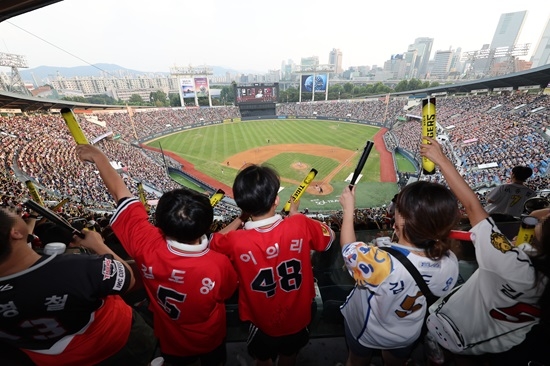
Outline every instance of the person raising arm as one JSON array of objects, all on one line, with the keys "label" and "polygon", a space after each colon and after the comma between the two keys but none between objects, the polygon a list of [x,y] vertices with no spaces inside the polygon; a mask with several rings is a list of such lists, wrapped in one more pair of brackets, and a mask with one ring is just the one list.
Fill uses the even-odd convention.
[{"label": "person raising arm", "polygon": [[548,318],[548,307],[544,305],[549,296],[548,265],[548,256],[550,241],[550,221],[544,218],[535,229],[535,248],[538,253],[528,253],[514,246],[507,237],[502,234],[492,218],[485,211],[475,194],[442,151],[441,145],[435,139],[425,138],[429,142],[420,144],[420,155],[433,161],[439,168],[449,186],[465,209],[472,227],[470,231],[479,267],[466,282],[449,296],[441,299],[432,306],[427,321],[428,330],[441,346],[454,353],[458,362],[473,361],[470,357],[481,355],[496,365],[512,365],[525,364],[529,361],[547,361],[550,357],[548,348],[541,339],[547,339],[548,331],[548,322],[543,326],[539,324],[541,319]]}]

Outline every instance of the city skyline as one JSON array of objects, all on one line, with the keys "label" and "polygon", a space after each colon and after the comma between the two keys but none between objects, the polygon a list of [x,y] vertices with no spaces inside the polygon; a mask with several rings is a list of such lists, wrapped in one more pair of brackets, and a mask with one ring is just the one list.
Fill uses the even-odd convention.
[{"label": "city skyline", "polygon": [[321,64],[328,63],[329,53],[334,47],[342,52],[342,65],[344,69],[354,66],[381,66],[394,54],[404,53],[417,37],[434,38],[431,59],[436,51],[460,48],[465,52],[478,50],[491,42],[501,14],[527,10],[527,16],[517,44],[530,43],[530,53],[521,59],[529,60],[534,53],[550,15],[550,10],[540,1],[527,0],[518,5],[515,1],[502,1],[496,4],[488,4],[466,0],[458,7],[442,10],[432,7],[411,6],[409,1],[395,1],[391,8],[383,4],[358,4],[350,0],[339,1],[339,12],[321,8],[309,0],[298,3],[282,0],[271,8],[259,9],[256,2],[241,0],[229,4],[216,0],[198,5],[166,0],[150,3],[142,1],[105,1],[65,0],[0,23],[0,52],[19,54],[26,57],[30,68],[44,65],[49,66],[68,67],[104,63],[116,64],[126,68],[148,72],[168,72],[171,66],[203,65],[218,66],[243,72],[262,72],[280,69],[282,61],[292,60],[299,65],[301,57],[318,56]]}]

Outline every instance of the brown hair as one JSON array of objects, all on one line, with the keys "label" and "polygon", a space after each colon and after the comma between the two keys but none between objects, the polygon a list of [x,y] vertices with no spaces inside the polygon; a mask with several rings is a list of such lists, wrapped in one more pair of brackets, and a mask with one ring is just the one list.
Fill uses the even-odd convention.
[{"label": "brown hair", "polygon": [[396,209],[404,219],[403,234],[407,240],[417,247],[424,249],[427,256],[434,260],[439,260],[450,248],[450,244],[447,239],[451,230],[458,224],[459,218],[459,212],[457,200],[449,189],[440,184],[422,181],[418,181],[407,185],[399,194],[396,203]]}]

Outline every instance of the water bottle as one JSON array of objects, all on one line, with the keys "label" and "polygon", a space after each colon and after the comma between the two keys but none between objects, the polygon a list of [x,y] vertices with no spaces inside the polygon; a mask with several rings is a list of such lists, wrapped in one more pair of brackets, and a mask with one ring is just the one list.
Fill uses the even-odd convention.
[{"label": "water bottle", "polygon": [[532,244],[534,236],[535,227],[538,222],[538,218],[531,216],[526,216],[522,218],[520,226],[515,243],[516,247],[522,244]]}]

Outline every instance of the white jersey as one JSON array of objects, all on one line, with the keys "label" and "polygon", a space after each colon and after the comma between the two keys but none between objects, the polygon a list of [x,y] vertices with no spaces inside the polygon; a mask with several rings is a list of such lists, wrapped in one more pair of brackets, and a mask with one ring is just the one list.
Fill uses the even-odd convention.
[{"label": "white jersey", "polygon": [[[538,322],[540,313],[537,302],[544,288],[547,278],[536,284],[536,271],[526,253],[511,245],[507,238],[500,232],[491,218],[486,218],[471,229],[479,268],[437,311],[460,331],[465,345],[471,345],[460,354],[469,354],[498,353],[503,352],[522,342],[532,326]],[[432,314],[437,307],[437,303],[429,309]]]},{"label": "white jersey", "polygon": [[[426,299],[422,294],[413,277],[400,261],[378,247],[359,242],[345,245],[342,250],[344,261],[350,273],[356,281],[356,285],[341,308],[343,314],[351,333],[359,343],[367,347],[378,349],[391,349],[404,347],[413,343],[420,334],[426,311]],[[404,246],[392,244],[394,248],[400,250],[420,272],[433,294],[437,296],[444,296],[452,289],[458,279],[458,263],[455,254],[450,252],[438,262],[410,251]]]},{"label": "white jersey", "polygon": [[524,210],[524,205],[527,200],[535,196],[536,192],[521,184],[513,183],[503,184],[494,188],[487,196],[486,199],[494,202],[487,204],[485,208],[488,213],[497,213],[508,214],[517,217],[521,216]]}]

